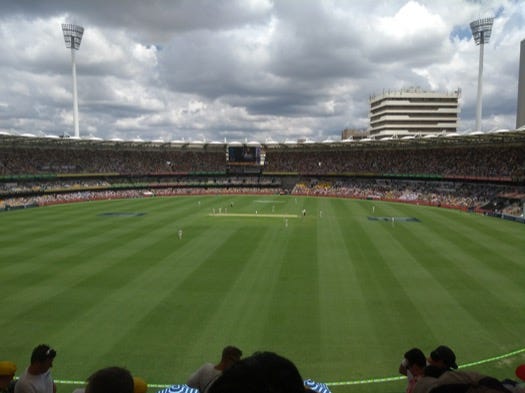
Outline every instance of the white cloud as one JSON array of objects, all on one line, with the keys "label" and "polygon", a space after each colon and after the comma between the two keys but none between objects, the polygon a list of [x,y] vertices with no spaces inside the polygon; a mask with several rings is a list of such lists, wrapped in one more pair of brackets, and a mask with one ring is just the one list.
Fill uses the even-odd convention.
[{"label": "white cloud", "polygon": [[280,140],[309,137],[321,140],[335,136],[346,127],[364,128],[368,127],[368,96],[383,90],[413,86],[449,91],[462,88],[461,127],[472,129],[476,96],[478,47],[471,41],[468,23],[481,16],[496,15],[491,41],[485,48],[483,128],[512,128],[515,122],[519,44],[525,36],[525,7],[517,1],[507,0],[460,1],[394,0],[388,2],[332,0],[232,0],[221,2],[201,0],[175,2],[164,0],[148,3],[138,0],[74,2],[59,0],[49,0],[29,9],[24,2],[1,2],[0,10],[0,129],[28,132],[52,130],[58,133],[72,130],[70,56],[65,47],[60,24],[67,21],[82,24],[85,30],[77,61],[81,132],[106,137],[157,139],[204,138],[208,140],[239,139]]},{"label": "white cloud", "polygon": [[379,17],[377,23],[377,33],[381,34],[388,40],[394,40],[399,42],[415,40],[419,40],[425,37],[446,36],[447,32],[447,27],[441,16],[431,13],[429,9],[416,1],[411,0],[401,7],[395,15],[389,16]]}]

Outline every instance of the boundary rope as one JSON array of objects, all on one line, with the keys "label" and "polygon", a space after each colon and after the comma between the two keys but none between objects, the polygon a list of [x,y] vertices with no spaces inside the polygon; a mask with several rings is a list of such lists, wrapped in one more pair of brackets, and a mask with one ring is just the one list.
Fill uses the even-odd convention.
[{"label": "boundary rope", "polygon": [[[349,381],[333,382],[326,382],[326,386],[341,386],[354,385],[389,382],[396,381],[405,379],[405,376],[396,376],[394,377],[387,377],[366,379]],[[458,367],[461,368],[465,368],[501,360],[507,358],[523,353],[525,353],[525,348],[517,350],[500,355],[477,361],[464,364]],[[84,385],[86,381],[68,380],[58,380],[54,379],[55,383],[69,385]],[[172,384],[154,384],[148,383],[148,388],[164,388],[174,385]]]}]

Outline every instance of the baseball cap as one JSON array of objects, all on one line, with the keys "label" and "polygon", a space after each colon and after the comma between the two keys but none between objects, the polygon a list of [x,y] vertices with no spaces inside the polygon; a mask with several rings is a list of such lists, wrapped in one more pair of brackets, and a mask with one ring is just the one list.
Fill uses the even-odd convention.
[{"label": "baseball cap", "polygon": [[16,366],[13,362],[9,361],[0,361],[0,376],[7,376],[14,375],[16,371]]},{"label": "baseball cap", "polygon": [[441,360],[448,368],[457,369],[458,367],[456,363],[456,357],[453,350],[446,346],[442,345],[437,347],[434,351],[432,351],[430,355],[433,360]]}]

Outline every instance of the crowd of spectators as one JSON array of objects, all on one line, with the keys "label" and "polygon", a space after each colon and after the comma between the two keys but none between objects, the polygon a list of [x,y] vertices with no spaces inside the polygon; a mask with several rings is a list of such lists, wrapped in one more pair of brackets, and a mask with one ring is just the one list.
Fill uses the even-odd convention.
[{"label": "crowd of spectators", "polygon": [[158,196],[206,195],[243,194],[268,194],[283,193],[281,189],[272,188],[250,187],[223,187],[205,188],[197,187],[177,188],[170,187],[147,190],[138,189],[118,190],[88,191],[83,191],[63,193],[54,193],[25,197],[11,197],[0,200],[0,211],[3,210],[22,207],[32,207],[66,203],[89,201],[118,199],[143,198]]},{"label": "crowd of spectators", "polygon": [[[178,195],[230,193],[280,193],[390,200],[467,209],[486,207],[503,192],[525,193],[525,146],[519,144],[486,147],[461,145],[452,147],[414,148],[320,149],[315,151],[283,149],[269,149],[265,155],[265,163],[259,174],[229,174],[224,150],[157,149],[76,147],[0,146],[0,210],[7,207],[30,206],[88,200]],[[500,198],[491,210],[517,216],[523,216],[523,199]]]},{"label": "crowd of spectators", "polygon": [[479,177],[496,179],[509,178],[525,178],[525,146],[502,147],[494,146],[492,147],[468,147],[416,149],[396,149],[342,150],[336,151],[328,150],[307,152],[297,151],[270,151],[266,153],[265,170],[269,172],[296,172],[302,174],[320,175],[333,173],[368,174],[425,175],[433,175],[449,177],[463,177],[468,178]]},{"label": "crowd of spectators", "polygon": [[[338,174],[353,174],[432,175],[450,177],[500,179],[525,179],[525,145],[473,146],[466,145],[425,148],[325,149],[314,151],[307,150],[273,149],[266,150],[263,171],[267,173],[295,173],[315,175]],[[127,174],[167,174],[205,172],[227,173],[226,152],[221,150],[149,149],[98,148],[91,146],[71,148],[53,147],[0,146],[0,176],[48,174],[112,173]]]},{"label": "crowd of spectators", "polygon": [[[465,210],[482,208],[491,209],[487,205],[501,194],[519,190],[525,193],[525,187],[503,185],[497,184],[442,181],[385,179],[340,179],[335,181],[327,180],[319,180],[315,178],[297,182],[291,194],[301,195],[346,197],[360,199],[371,199],[386,200],[456,208]],[[505,209],[505,213],[513,214],[518,216],[524,213],[519,202],[508,200],[508,206],[512,205],[513,209],[508,209],[507,206],[500,206],[499,211]]]},{"label": "crowd of spectators", "polygon": [[513,216],[523,216],[523,206],[524,205],[519,202],[512,202],[514,203],[510,203],[502,209],[502,213]]},{"label": "crowd of spectators", "polygon": [[131,150],[87,148],[81,149],[11,147],[0,149],[0,176],[37,174],[74,173],[109,173],[132,174],[201,172],[224,172],[225,164],[225,153],[220,151],[216,152],[183,150]]},{"label": "crowd of spectators", "polygon": [[44,179],[39,181],[34,180],[21,182],[15,181],[11,181],[0,183],[0,196],[5,195],[27,194],[27,193],[44,191],[61,192],[73,190],[99,188],[101,189],[111,187],[112,183],[106,180],[100,179],[95,179],[89,180],[85,179],[79,180],[48,180]]},{"label": "crowd of spectators", "polygon": [[441,345],[436,348],[426,357],[423,351],[418,348],[413,348],[406,352],[398,371],[407,377],[406,393],[457,393],[461,392],[478,393],[525,393],[525,386],[519,380],[525,380],[524,365],[520,365],[516,369],[515,374],[518,380],[507,378],[502,380],[474,371],[459,370],[455,352],[449,346]]},{"label": "crowd of spectators", "polygon": [[240,176],[191,176],[173,176],[169,177],[165,176],[121,176],[87,179],[85,178],[66,180],[59,178],[35,180],[13,181],[8,181],[0,184],[0,197],[6,197],[11,196],[53,192],[60,193],[82,190],[101,190],[110,189],[155,188],[184,187],[196,187],[200,188],[211,187],[243,187],[247,186],[262,187],[276,187],[280,186],[280,181],[274,177]]},{"label": "crowd of spectators", "polygon": [[[438,181],[346,178],[342,177],[334,179],[300,178],[290,193],[294,195],[317,196],[394,201],[469,210],[484,210],[516,216],[523,216],[523,204],[520,200],[505,199],[500,196],[519,191],[525,195],[525,187],[485,183],[452,182]],[[16,196],[16,193],[0,200],[0,210],[7,208],[39,206],[54,204],[95,200],[138,198],[158,196],[205,195],[230,194],[284,194],[289,193],[277,179],[262,181],[255,177],[247,179],[230,181],[225,178],[201,180],[199,185],[195,180],[178,181],[174,183],[117,183],[112,185],[107,182],[91,182],[88,189],[82,189],[80,185],[72,185],[60,181],[56,188],[46,187],[46,193],[22,196]],[[492,202],[498,199],[498,203]]]},{"label": "crowd of spectators", "polygon": [[[274,352],[260,351],[243,358],[241,349],[233,346],[228,346],[223,349],[219,363],[205,363],[189,376],[186,384],[173,385],[159,391],[159,393],[331,393],[328,385],[303,378],[297,366],[289,359]],[[460,370],[453,350],[449,346],[439,345],[427,358],[421,349],[413,348],[406,352],[397,371],[407,377],[406,393],[435,393],[452,392],[489,393],[525,393],[525,385],[520,381],[525,381],[525,364],[518,365],[514,373],[517,379],[512,378],[500,379],[473,371]],[[5,393],[56,393],[57,385],[51,371],[57,352],[48,345],[42,344],[33,349],[29,365],[15,380],[16,364],[10,361],[0,361],[0,392]],[[128,369],[118,366],[111,366],[98,369],[89,376],[84,387],[75,389],[72,393],[147,393],[148,385],[142,377],[133,376]]]}]

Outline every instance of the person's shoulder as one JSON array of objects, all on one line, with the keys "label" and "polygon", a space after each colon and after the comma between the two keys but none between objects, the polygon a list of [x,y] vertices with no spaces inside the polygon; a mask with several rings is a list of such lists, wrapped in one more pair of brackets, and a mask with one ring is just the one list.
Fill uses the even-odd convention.
[{"label": "person's shoulder", "polygon": [[204,363],[204,364],[200,366],[197,370],[197,372],[203,372],[208,371],[214,368],[216,366],[212,363]]},{"label": "person's shoulder", "polygon": [[485,378],[486,376],[477,372],[473,371],[463,371],[449,370],[442,374],[439,378],[440,383],[459,384],[477,384],[479,380]]},{"label": "person's shoulder", "polygon": [[14,393],[32,393],[34,390],[32,385],[28,380],[27,375],[22,375],[16,382],[15,386],[14,387]]},{"label": "person's shoulder", "polygon": [[16,381],[15,387],[17,386],[21,387],[19,386],[27,385],[28,383],[28,375],[24,374],[23,374],[19,376],[19,377]]},{"label": "person's shoulder", "polygon": [[430,376],[422,376],[417,379],[417,380],[413,388],[412,393],[424,393],[428,392],[429,388],[433,386],[436,382],[437,378]]}]

